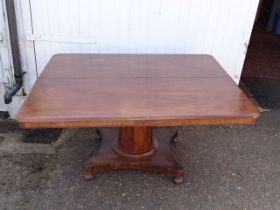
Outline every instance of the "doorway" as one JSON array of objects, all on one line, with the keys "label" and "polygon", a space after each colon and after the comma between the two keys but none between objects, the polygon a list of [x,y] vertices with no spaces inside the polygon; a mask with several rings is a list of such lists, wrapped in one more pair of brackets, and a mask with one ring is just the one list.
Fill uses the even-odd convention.
[{"label": "doorway", "polygon": [[245,60],[242,76],[242,80],[250,91],[256,100],[263,109],[280,109],[280,0],[262,0],[260,3],[254,26],[249,47],[248,46],[247,56]]}]

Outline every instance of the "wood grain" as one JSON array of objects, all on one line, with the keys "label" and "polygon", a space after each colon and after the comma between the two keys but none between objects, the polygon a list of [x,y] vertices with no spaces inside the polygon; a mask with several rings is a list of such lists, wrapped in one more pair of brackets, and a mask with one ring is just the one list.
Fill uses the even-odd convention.
[{"label": "wood grain", "polygon": [[152,137],[152,131],[151,127],[121,127],[119,133],[120,131],[119,138],[119,147],[125,152],[133,154],[139,154],[148,152],[151,148],[153,142]]},{"label": "wood grain", "polygon": [[84,179],[91,179],[95,172],[114,169],[140,169],[154,171],[165,172],[173,176],[174,183],[179,184],[183,182],[184,172],[182,167],[173,159],[169,147],[170,141],[174,141],[176,132],[171,129],[157,130],[152,134],[152,126],[196,125],[211,124],[243,124],[254,123],[259,115],[256,108],[247,97],[226,74],[221,67],[211,56],[205,55],[92,55],[63,54],[54,56],[49,63],[29,94],[26,100],[17,114],[17,119],[22,127],[28,128],[51,127],[117,127],[121,126],[119,135],[114,129],[99,129],[103,140],[101,148],[96,154],[87,161],[84,167]]},{"label": "wood grain", "polygon": [[163,77],[170,77],[174,78],[179,77],[222,77],[224,78],[229,76],[226,73],[214,58],[209,55],[176,55],[160,54],[162,55],[154,54],[58,54],[53,56],[39,78],[84,78],[117,77],[154,77],[158,78]]},{"label": "wood grain", "polygon": [[177,130],[173,128],[159,128],[153,129],[153,137],[154,141],[160,142],[157,151],[153,156],[148,159],[146,158],[135,160],[125,157],[119,155],[112,150],[112,146],[113,147],[118,138],[118,130],[113,128],[103,128],[99,130],[102,139],[102,143],[100,148],[95,154],[95,155],[89,158],[84,165],[84,178],[88,180],[92,179],[94,173],[117,169],[137,169],[158,172],[162,173],[163,172],[168,174],[172,176],[174,184],[182,184],[184,177],[184,170],[173,157],[169,146],[172,141],[177,135]]},{"label": "wood grain", "polygon": [[[211,56],[203,55],[165,55],[141,55],[137,56],[119,55],[67,55],[59,55],[54,57],[34,86],[26,100],[17,114],[17,119],[24,128],[40,127],[99,127],[130,126],[156,126],[222,124],[241,124],[254,123],[259,115],[256,108],[247,97],[236,85],[229,76],[220,76],[226,74]],[[76,56],[82,63],[75,61]],[[115,65],[118,60],[119,64]]]}]

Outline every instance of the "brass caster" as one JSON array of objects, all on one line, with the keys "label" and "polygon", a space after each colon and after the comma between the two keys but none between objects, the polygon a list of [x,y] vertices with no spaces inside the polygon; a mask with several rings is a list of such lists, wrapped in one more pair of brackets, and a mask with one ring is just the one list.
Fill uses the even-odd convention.
[{"label": "brass caster", "polygon": [[85,173],[84,172],[83,177],[86,181],[89,181],[93,179],[93,174],[91,173]]},{"label": "brass caster", "polygon": [[179,185],[183,183],[184,181],[184,177],[182,176],[180,177],[173,177],[172,181],[173,181],[174,184]]}]

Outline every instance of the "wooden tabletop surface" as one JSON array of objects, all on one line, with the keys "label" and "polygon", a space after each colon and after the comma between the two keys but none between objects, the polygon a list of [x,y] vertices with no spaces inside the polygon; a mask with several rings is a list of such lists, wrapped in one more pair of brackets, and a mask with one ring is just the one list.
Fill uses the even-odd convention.
[{"label": "wooden tabletop surface", "polygon": [[24,128],[54,127],[95,127],[118,126],[165,126],[188,125],[221,124],[247,124],[254,123],[259,115],[258,110],[227,74],[212,56],[206,55],[149,55],[83,54],[60,54],[53,56],[35,84],[21,108],[17,114],[17,119]]}]

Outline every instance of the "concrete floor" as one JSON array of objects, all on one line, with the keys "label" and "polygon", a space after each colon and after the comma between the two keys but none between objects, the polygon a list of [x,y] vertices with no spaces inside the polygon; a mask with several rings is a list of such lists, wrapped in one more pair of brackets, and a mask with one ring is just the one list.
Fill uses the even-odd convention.
[{"label": "concrete floor", "polygon": [[180,129],[178,142],[172,149],[176,158],[185,167],[186,179],[184,184],[180,186],[173,185],[168,176],[152,173],[137,171],[113,171],[96,175],[95,179],[89,182],[84,181],[81,176],[82,165],[92,152],[96,151],[100,142],[96,138],[94,129],[69,129],[64,132],[57,144],[50,146],[53,151],[46,153],[41,149],[28,148],[23,152],[15,146],[6,148],[8,139],[20,138],[16,135],[0,134],[0,175],[0,209],[24,210],[43,209],[53,210],[106,209],[126,209],[130,210],[137,209],[165,209],[169,210],[186,209],[280,209],[280,111],[263,112],[257,124],[253,126],[213,126],[185,127]]}]

